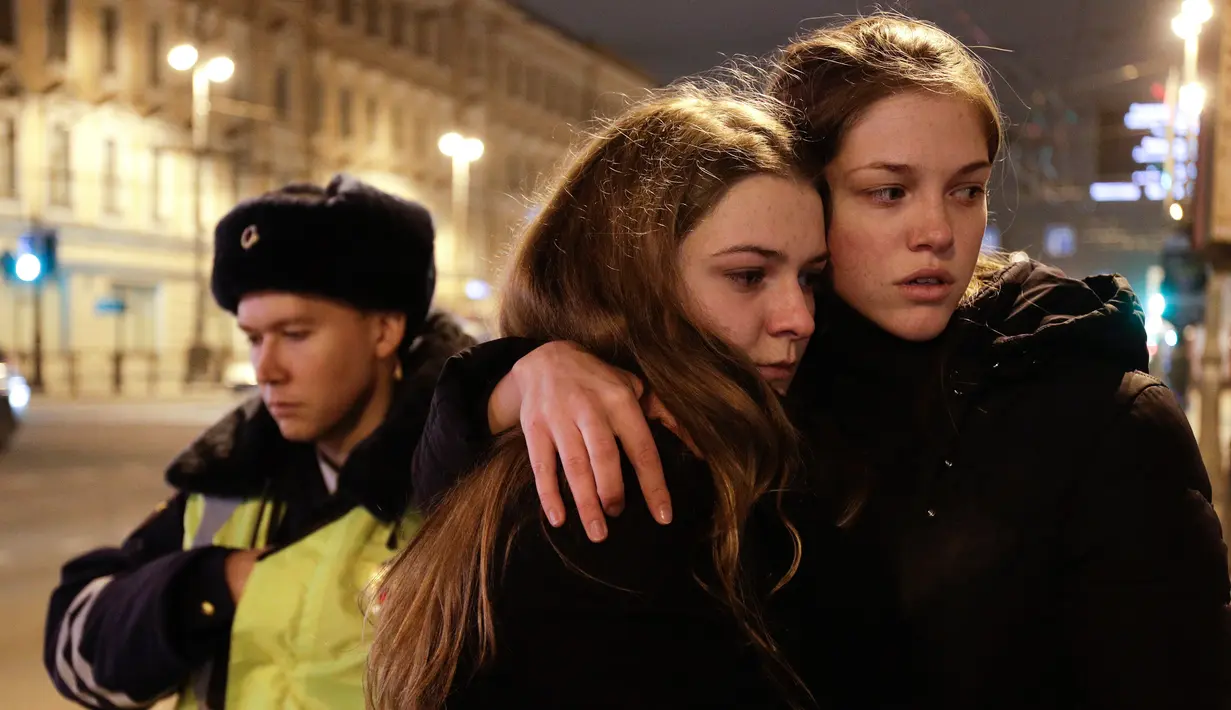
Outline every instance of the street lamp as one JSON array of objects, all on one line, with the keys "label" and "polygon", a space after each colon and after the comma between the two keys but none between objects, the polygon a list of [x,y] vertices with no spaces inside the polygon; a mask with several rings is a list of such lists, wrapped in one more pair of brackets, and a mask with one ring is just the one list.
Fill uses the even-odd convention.
[{"label": "street lamp", "polygon": [[463,240],[467,242],[465,246],[473,251],[473,245],[468,243],[469,191],[469,178],[470,164],[483,156],[484,144],[479,138],[466,137],[456,132],[450,132],[442,135],[438,142],[439,151],[452,160],[452,208],[453,236],[451,250],[447,263],[449,269],[456,273],[461,271],[458,267],[458,258]]},{"label": "street lamp", "polygon": [[219,55],[202,62],[197,48],[190,44],[180,44],[168,51],[167,60],[171,67],[178,71],[192,71],[193,108],[191,121],[194,159],[193,201],[194,247],[194,276],[196,285],[193,339],[188,354],[187,381],[192,381],[208,371],[210,352],[204,341],[204,326],[206,302],[206,280],[204,272],[205,254],[205,231],[202,218],[204,156],[209,146],[210,84],[227,82],[234,74],[235,64],[228,56]]}]

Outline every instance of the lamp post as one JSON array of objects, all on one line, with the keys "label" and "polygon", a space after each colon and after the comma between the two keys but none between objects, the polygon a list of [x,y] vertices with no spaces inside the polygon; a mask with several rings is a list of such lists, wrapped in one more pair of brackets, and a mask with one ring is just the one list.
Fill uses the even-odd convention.
[{"label": "lamp post", "polygon": [[[1220,514],[1225,514],[1222,503],[1226,493],[1222,467],[1220,403],[1222,372],[1221,336],[1223,313],[1223,273],[1215,266],[1208,274],[1205,294],[1204,341],[1201,364],[1200,450],[1214,489],[1214,504]],[[1194,163],[1196,153],[1196,135],[1207,93],[1198,80],[1198,44],[1203,25],[1213,16],[1213,9],[1208,0],[1183,0],[1180,14],[1173,18],[1171,25],[1174,33],[1184,41],[1184,59],[1181,72],[1182,84],[1175,93],[1172,117],[1173,126],[1180,126],[1182,120],[1186,131],[1186,163]],[[1193,177],[1190,170],[1186,170],[1184,181],[1174,181],[1167,191],[1171,207],[1180,207],[1172,212],[1172,217],[1178,220],[1185,216],[1176,198],[1191,200]],[[1176,185],[1182,185],[1184,189],[1177,195]],[[1212,166],[1199,166],[1202,171],[1210,170]],[[1175,152],[1174,141],[1168,151]]]},{"label": "lamp post", "polygon": [[182,44],[170,49],[167,58],[172,68],[178,71],[192,71],[192,108],[191,121],[194,162],[193,169],[194,280],[195,284],[193,334],[188,356],[186,383],[198,380],[208,371],[210,352],[204,340],[204,324],[207,293],[205,271],[205,230],[202,217],[204,159],[208,149],[210,108],[210,84],[227,82],[234,73],[235,65],[231,58],[220,55],[201,62],[197,48],[190,44]]},{"label": "lamp post", "polygon": [[474,248],[469,242],[468,226],[470,182],[469,178],[470,164],[479,159],[483,155],[484,145],[480,138],[466,137],[454,131],[441,136],[438,142],[438,146],[441,152],[452,160],[452,204],[451,211],[453,231],[449,255],[445,262],[456,277],[462,277],[466,275],[460,267],[459,258],[463,244],[467,248]]}]

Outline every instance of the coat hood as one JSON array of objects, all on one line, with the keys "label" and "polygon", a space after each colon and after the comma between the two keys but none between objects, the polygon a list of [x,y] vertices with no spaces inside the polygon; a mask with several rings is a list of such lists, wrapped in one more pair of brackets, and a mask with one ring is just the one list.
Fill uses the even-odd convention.
[{"label": "coat hood", "polygon": [[982,346],[995,369],[1007,374],[1064,360],[1098,361],[1120,371],[1147,370],[1149,360],[1143,310],[1126,279],[1118,275],[1101,275],[1078,279],[1069,278],[1056,268],[1030,261],[1018,263],[1008,267],[994,277],[982,294],[955,315],[954,327],[976,331],[970,340]]}]

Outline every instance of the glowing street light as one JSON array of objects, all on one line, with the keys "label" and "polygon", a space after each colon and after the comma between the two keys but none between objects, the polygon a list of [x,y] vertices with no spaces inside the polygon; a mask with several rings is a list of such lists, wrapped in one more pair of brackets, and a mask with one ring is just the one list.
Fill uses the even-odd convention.
[{"label": "glowing street light", "polygon": [[210,83],[225,83],[233,76],[236,68],[233,60],[224,55],[214,56],[203,62],[197,48],[190,44],[180,44],[168,51],[167,61],[174,70],[192,72],[192,87],[193,109],[191,122],[194,153],[194,273],[196,289],[192,344],[189,350],[188,372],[191,379],[202,372],[202,363],[208,364],[209,352],[204,340],[205,305],[207,300],[205,280],[205,230],[202,218],[204,155],[208,147],[209,136],[210,100]]},{"label": "glowing street light", "polygon": [[484,144],[479,138],[467,138],[456,132],[451,132],[443,135],[438,142],[438,146],[441,152],[448,157],[461,160],[467,163],[477,161],[484,153]]},{"label": "glowing street light", "polygon": [[207,78],[214,83],[224,83],[230,79],[233,75],[235,70],[235,65],[232,59],[225,56],[219,56],[211,59],[204,65],[204,71]]},{"label": "glowing street light", "polygon": [[199,57],[197,49],[193,46],[189,44],[182,44],[174,47],[168,52],[167,59],[172,68],[178,71],[186,71],[193,68]]},{"label": "glowing street light", "polygon": [[1206,90],[1200,83],[1192,82],[1180,87],[1177,105],[1182,115],[1190,117],[1198,117],[1203,110],[1207,96]]},{"label": "glowing street light", "polygon": [[1184,216],[1184,210],[1180,203],[1174,202],[1170,205],[1169,214],[1174,221],[1181,221]]},{"label": "glowing street light", "polygon": [[468,225],[470,180],[469,176],[470,164],[481,158],[484,152],[484,144],[479,138],[466,137],[456,132],[450,132],[441,136],[438,142],[438,147],[442,154],[452,159],[452,205],[453,239],[449,242],[450,254],[443,260],[451,271],[460,274],[459,261],[460,250],[471,246],[468,239]]}]

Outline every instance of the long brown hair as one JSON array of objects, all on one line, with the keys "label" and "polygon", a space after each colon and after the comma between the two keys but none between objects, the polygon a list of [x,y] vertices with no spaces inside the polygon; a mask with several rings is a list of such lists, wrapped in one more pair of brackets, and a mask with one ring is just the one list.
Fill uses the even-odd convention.
[{"label": "long brown hair", "polygon": [[[1002,115],[992,90],[985,64],[959,40],[932,24],[893,13],[878,13],[806,34],[782,49],[773,61],[766,88],[767,93],[796,109],[799,150],[806,160],[820,171],[835,158],[847,133],[873,104],[888,97],[912,90],[962,98],[978,109],[986,136],[989,161],[995,162],[1003,142],[1004,128]],[[972,280],[966,291],[967,301],[988,285],[990,277],[1008,264],[999,256],[981,254]],[[825,184],[821,181],[822,193],[827,197]]]},{"label": "long brown hair", "polygon": [[[691,317],[683,299],[677,263],[680,243],[739,179],[760,174],[801,179],[782,105],[761,95],[694,85],[676,87],[629,110],[593,136],[570,163],[512,253],[498,317],[503,334],[543,340],[571,340],[611,363],[640,374],[706,458],[715,492],[711,540],[717,582],[709,590],[731,609],[776,676],[797,683],[760,619],[754,596],[745,588],[740,569],[741,530],[754,502],[771,491],[782,491],[799,455],[795,434],[777,398],[745,356],[721,342]],[[509,521],[510,514],[532,489],[533,477],[523,437],[516,431],[500,440],[488,461],[457,485],[387,572],[377,591],[382,600],[368,666],[367,689],[370,706],[382,710],[440,709],[459,674],[491,660],[498,644],[491,596],[513,537],[505,534],[535,519]],[[790,578],[802,552],[790,521],[785,522],[795,541],[795,563],[778,585]]]}]

